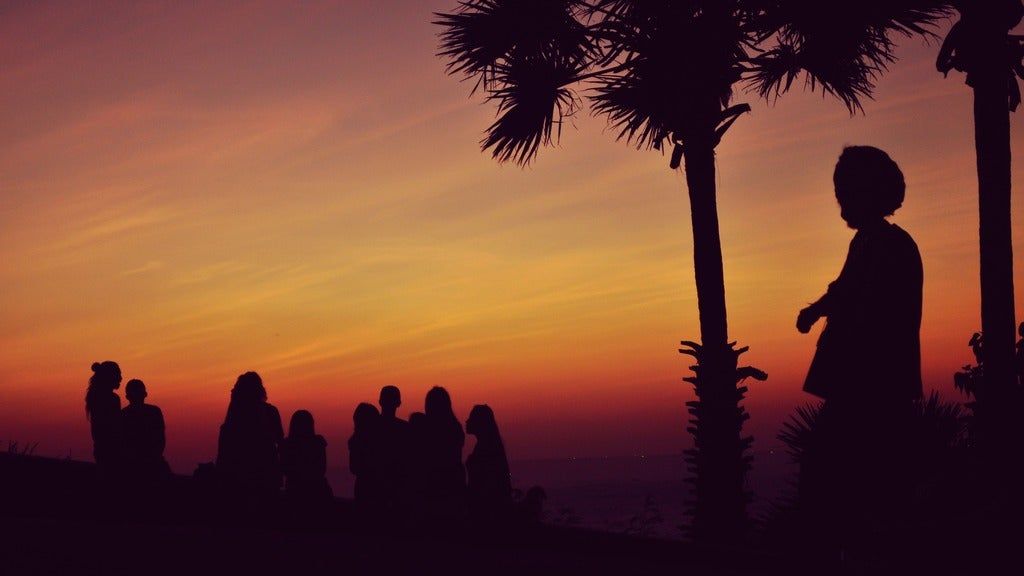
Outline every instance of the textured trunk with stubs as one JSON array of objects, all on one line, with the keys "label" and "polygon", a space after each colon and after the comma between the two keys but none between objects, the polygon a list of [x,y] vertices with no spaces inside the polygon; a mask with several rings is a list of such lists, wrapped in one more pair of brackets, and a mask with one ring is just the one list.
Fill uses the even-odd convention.
[{"label": "textured trunk with stubs", "polygon": [[717,213],[714,145],[709,141],[688,142],[684,150],[685,168],[692,216],[695,273],[699,313],[701,340],[696,352],[695,376],[686,379],[695,386],[697,400],[688,404],[691,417],[689,431],[694,437],[694,448],[686,453],[693,490],[691,502],[691,535],[695,540],[712,545],[733,545],[747,533],[747,496],[744,486],[750,458],[745,454],[751,440],[741,436],[742,425],[747,416],[741,404],[746,388],[737,387],[737,355],[728,342],[723,263]]}]

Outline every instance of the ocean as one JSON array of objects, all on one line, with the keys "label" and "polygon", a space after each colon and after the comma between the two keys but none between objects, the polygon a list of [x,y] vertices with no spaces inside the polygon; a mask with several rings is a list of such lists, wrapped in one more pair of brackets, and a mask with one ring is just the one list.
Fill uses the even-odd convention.
[{"label": "ocean", "polygon": [[[569,525],[606,531],[675,539],[684,537],[680,526],[686,522],[686,503],[689,496],[685,463],[681,455],[523,460],[510,462],[513,487],[525,491],[533,486],[542,486],[546,492],[545,521],[549,523]],[[772,502],[782,496],[795,472],[786,454],[776,448],[754,452],[753,468],[747,479],[748,490],[752,492],[751,515],[756,518],[765,513]],[[337,496],[351,497],[354,479],[346,468],[331,467],[327,473]]]}]

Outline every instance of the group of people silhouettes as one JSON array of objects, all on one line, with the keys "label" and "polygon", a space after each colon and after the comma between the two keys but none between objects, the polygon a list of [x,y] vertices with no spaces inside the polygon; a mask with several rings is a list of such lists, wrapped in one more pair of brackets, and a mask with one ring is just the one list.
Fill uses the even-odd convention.
[{"label": "group of people silhouettes", "polygon": [[89,418],[94,445],[94,457],[100,468],[109,473],[123,473],[139,480],[160,478],[170,472],[163,455],[165,444],[165,425],[161,410],[157,406],[146,404],[147,390],[142,380],[130,379],[124,389],[129,404],[122,409],[120,397],[114,392],[120,387],[122,379],[120,367],[114,361],[94,362],[86,396],[86,411]]},{"label": "group of people silhouettes", "polygon": [[[360,403],[353,414],[354,432],[349,441],[350,468],[356,479],[355,498],[361,505],[374,509],[411,509],[438,516],[466,509],[478,521],[498,520],[512,512],[513,501],[509,467],[504,447],[492,409],[486,405],[474,405],[464,428],[453,411],[450,395],[443,387],[433,387],[426,395],[423,412],[413,412],[407,421],[397,417],[397,411],[402,403],[400,389],[386,385],[379,394],[380,411],[370,403]],[[463,464],[462,455],[466,433],[477,437],[476,446]]]},{"label": "group of people silhouettes", "polygon": [[308,410],[298,410],[291,417],[287,436],[285,436],[279,411],[267,401],[267,393],[261,378],[257,373],[249,371],[239,376],[231,392],[229,406],[219,433],[216,469],[218,481],[223,485],[255,495],[277,493],[283,484],[287,495],[297,501],[309,502],[328,500],[334,496],[326,479],[327,441],[316,433],[313,415]]},{"label": "group of people silhouettes", "polygon": [[[491,407],[483,405],[474,406],[464,427],[453,411],[451,399],[446,389],[436,386],[427,393],[423,412],[413,412],[407,422],[397,415],[402,402],[399,388],[386,385],[380,392],[379,407],[363,402],[354,409],[354,431],[348,442],[350,470],[355,477],[355,500],[361,509],[373,515],[420,513],[434,517],[461,517],[468,513],[475,521],[499,522],[513,513],[513,494],[505,449]],[[214,476],[218,485],[247,498],[270,497],[282,488],[290,501],[306,505],[329,502],[334,496],[326,478],[327,441],[316,432],[313,415],[305,409],[293,413],[286,437],[278,409],[267,401],[267,390],[256,371],[240,375],[232,389],[226,415],[219,432],[216,462],[205,470],[204,477]],[[86,397],[86,410],[90,422],[96,463],[106,474],[131,474],[135,479],[156,481],[170,474],[163,456],[165,443],[163,415],[158,407],[145,403],[146,389],[141,380],[130,380],[124,389],[130,405],[122,409],[117,391],[123,378],[117,362],[95,362]],[[464,465],[462,457],[466,432],[478,439]]]}]

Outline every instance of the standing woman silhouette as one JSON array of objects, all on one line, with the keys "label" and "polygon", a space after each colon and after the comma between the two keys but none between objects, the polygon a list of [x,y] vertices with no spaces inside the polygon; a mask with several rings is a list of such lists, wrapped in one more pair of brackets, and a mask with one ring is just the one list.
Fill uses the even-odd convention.
[{"label": "standing woman silhouette", "polygon": [[94,448],[94,459],[101,471],[108,473],[114,472],[120,467],[123,455],[123,438],[121,418],[121,398],[113,391],[118,390],[123,379],[118,363],[111,361],[93,363],[91,368],[93,373],[90,378],[85,400],[86,415],[89,420]]}]

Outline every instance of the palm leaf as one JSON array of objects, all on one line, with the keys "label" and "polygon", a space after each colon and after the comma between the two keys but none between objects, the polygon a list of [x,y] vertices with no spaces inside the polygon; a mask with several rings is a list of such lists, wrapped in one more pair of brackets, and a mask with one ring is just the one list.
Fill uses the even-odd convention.
[{"label": "palm leaf", "polygon": [[732,85],[740,78],[742,61],[746,59],[743,43],[748,39],[743,29],[743,21],[728,6],[730,2],[608,0],[597,5],[607,11],[603,25],[609,36],[604,50],[615,59],[611,72],[600,76],[593,95],[595,113],[606,116],[610,124],[618,130],[618,138],[634,143],[637,147],[660,148],[665,139],[680,140],[701,130],[710,134],[720,121],[721,109],[727,106],[732,96]]},{"label": "palm leaf", "polygon": [[549,145],[559,138],[562,120],[575,113],[579,105],[578,98],[568,86],[576,82],[579,70],[572,62],[563,59],[533,58],[519,58],[514,57],[495,67],[496,88],[490,91],[488,98],[498,101],[498,118],[487,130],[481,144],[484,150],[490,149],[493,157],[500,162],[513,161],[521,166],[529,163],[535,156],[541,144]]},{"label": "palm leaf", "polygon": [[818,437],[817,426],[822,404],[809,404],[797,407],[796,411],[783,425],[782,430],[778,433],[777,437],[786,447],[788,453],[794,462],[798,463],[802,462],[806,455],[813,452],[816,446],[820,441]]},{"label": "palm leaf", "polygon": [[434,24],[442,27],[439,56],[448,59],[447,72],[476,79],[487,86],[503,62],[514,54],[524,57],[556,57],[576,59],[589,49],[586,29],[574,16],[580,10],[578,0],[464,0],[456,11],[449,13],[437,13]]},{"label": "palm leaf", "polygon": [[944,0],[863,0],[850,10],[839,12],[834,4],[817,0],[777,0],[771,2],[759,24],[762,35],[776,30],[776,41],[752,61],[752,66],[747,78],[750,87],[766,98],[775,97],[788,89],[799,75],[805,75],[808,88],[838,97],[852,113],[861,109],[863,100],[871,97],[875,80],[895,59],[895,43],[892,37],[919,35],[933,38],[935,25],[949,14],[949,3]]}]

